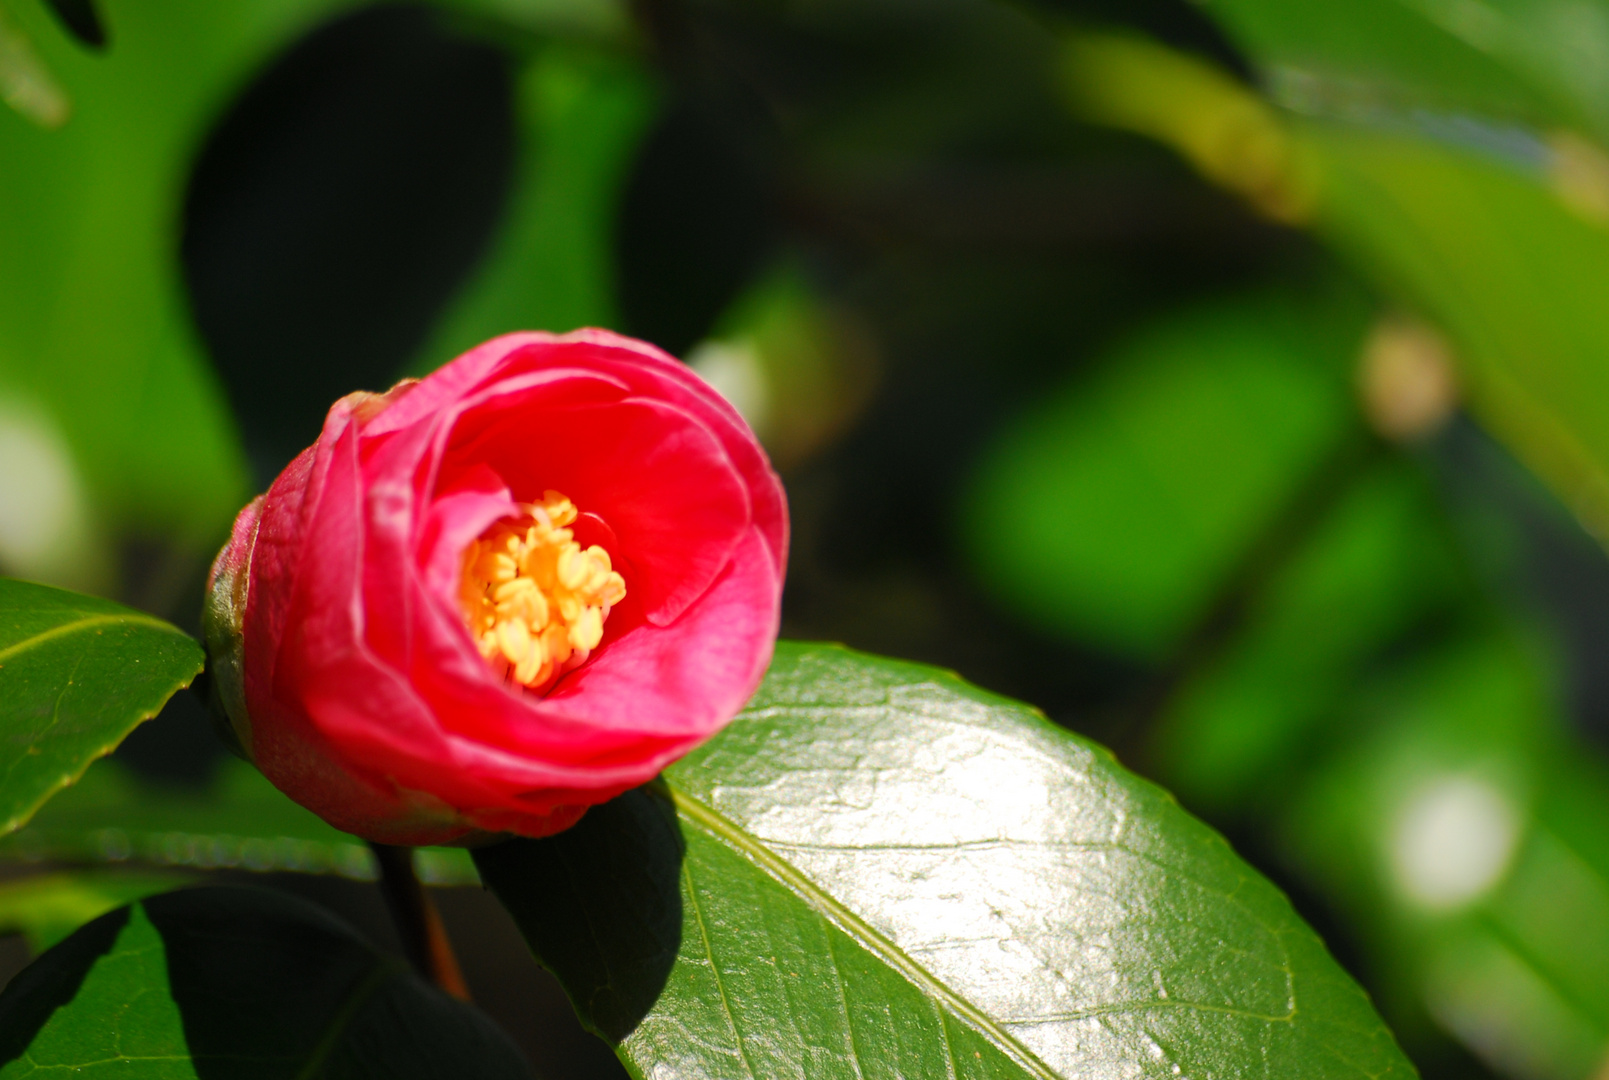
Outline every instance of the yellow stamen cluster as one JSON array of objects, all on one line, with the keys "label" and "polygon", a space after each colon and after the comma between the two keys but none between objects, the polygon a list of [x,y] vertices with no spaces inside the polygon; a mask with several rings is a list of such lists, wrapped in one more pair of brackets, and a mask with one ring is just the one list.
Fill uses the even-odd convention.
[{"label": "yellow stamen cluster", "polygon": [[600,642],[608,612],[626,596],[624,578],[612,569],[609,553],[597,544],[583,550],[569,527],[577,518],[576,506],[562,494],[549,489],[538,503],[524,505],[521,517],[498,520],[465,550],[460,598],[465,620],[483,656],[498,674],[531,690],[542,690],[562,674],[582,663]]}]

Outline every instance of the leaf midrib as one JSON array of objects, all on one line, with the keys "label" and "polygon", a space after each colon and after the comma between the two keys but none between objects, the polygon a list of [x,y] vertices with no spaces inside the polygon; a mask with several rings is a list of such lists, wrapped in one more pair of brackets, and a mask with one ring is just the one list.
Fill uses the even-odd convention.
[{"label": "leaf midrib", "polygon": [[679,812],[710,835],[727,844],[788,888],[818,913],[989,1040],[1038,1080],[1065,1080],[994,1019],[978,1008],[908,955],[898,945],[817,885],[814,881],[728,817],[671,783],[670,792]]},{"label": "leaf midrib", "polygon": [[125,613],[111,613],[89,616],[61,624],[0,649],[0,665],[14,657],[51,640],[103,625],[141,625],[163,631],[174,637],[189,637],[170,624],[154,617],[133,612]]}]

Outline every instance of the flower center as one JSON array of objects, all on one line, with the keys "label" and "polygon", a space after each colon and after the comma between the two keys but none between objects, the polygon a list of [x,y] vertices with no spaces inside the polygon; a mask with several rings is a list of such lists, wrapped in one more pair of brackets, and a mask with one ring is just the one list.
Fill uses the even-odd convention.
[{"label": "flower center", "polygon": [[465,621],[483,657],[499,675],[532,690],[543,690],[564,673],[582,664],[600,641],[609,611],[627,592],[622,576],[613,570],[609,553],[597,544],[583,550],[569,527],[577,518],[577,509],[567,497],[549,489],[538,503],[523,505],[520,517],[500,519],[466,547],[459,599]]}]

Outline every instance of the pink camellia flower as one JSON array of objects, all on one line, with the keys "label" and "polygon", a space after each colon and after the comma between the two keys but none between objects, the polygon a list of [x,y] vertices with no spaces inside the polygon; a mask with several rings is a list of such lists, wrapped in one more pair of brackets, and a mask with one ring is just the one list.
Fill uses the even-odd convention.
[{"label": "pink camellia flower", "polygon": [[401,844],[443,843],[481,832],[544,836],[569,827],[591,806],[646,781],[726,723],[745,704],[769,663],[777,628],[788,531],[784,494],[760,447],[738,414],[684,366],[651,345],[590,329],[563,336],[521,332],[489,341],[428,376],[380,394],[354,393],[332,406],[320,437],[243,511],[213,568],[205,624],[216,690],[244,751],[278,787],[337,827],[376,841]]}]

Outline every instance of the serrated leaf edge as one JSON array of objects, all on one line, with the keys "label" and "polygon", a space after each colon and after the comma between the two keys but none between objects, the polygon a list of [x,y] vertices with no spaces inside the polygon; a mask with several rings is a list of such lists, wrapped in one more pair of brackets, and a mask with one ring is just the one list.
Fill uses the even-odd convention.
[{"label": "serrated leaf edge", "polygon": [[[74,621],[58,625],[0,650],[0,666],[14,657],[46,641],[102,625],[142,626],[163,631],[175,638],[198,645],[190,636],[171,624],[156,617],[130,611],[85,616]],[[189,677],[180,679],[155,708],[140,713],[125,732],[87,758],[82,768],[65,775],[60,782],[49,787],[40,798],[0,825],[0,837],[10,835],[26,825],[50,799],[82,778],[89,767],[115,749],[134,727],[154,717],[172,696],[194,679],[204,667],[204,659],[199,656]]]}]

